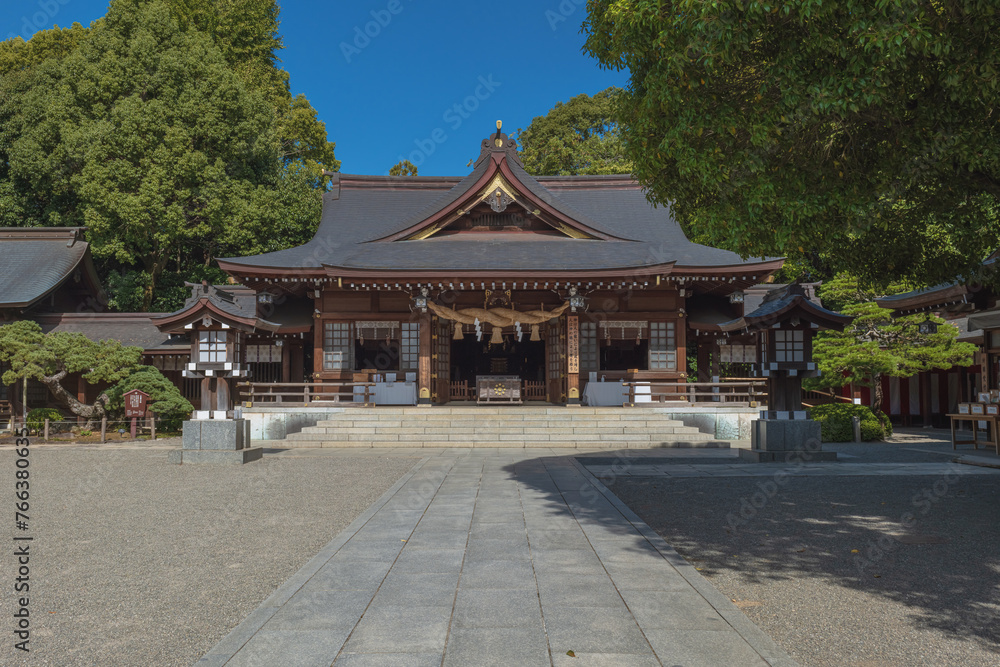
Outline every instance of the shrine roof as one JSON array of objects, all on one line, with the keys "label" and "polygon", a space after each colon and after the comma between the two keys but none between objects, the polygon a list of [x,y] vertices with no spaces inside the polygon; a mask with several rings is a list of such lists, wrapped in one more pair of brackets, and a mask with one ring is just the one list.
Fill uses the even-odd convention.
[{"label": "shrine roof", "polygon": [[[231,273],[251,276],[256,268],[267,274],[347,270],[385,272],[422,271],[504,271],[637,269],[673,265],[675,272],[689,268],[721,267],[754,271],[761,278],[780,266],[781,259],[747,259],[731,252],[693,243],[688,239],[668,208],[651,206],[639,184],[628,175],[536,177],[527,174],[505,136],[506,147],[493,149],[484,141],[483,154],[467,177],[367,176],[336,174],[331,191],[324,194],[321,222],[314,238],[303,246],[249,257],[219,259],[220,266]],[[527,218],[534,216],[552,226],[548,235],[515,231],[443,233],[475,204],[483,202],[482,191],[494,183],[510,190],[512,205]]]},{"label": "shrine roof", "polygon": [[88,243],[82,240],[83,227],[61,227],[57,228],[0,228],[0,308],[26,308],[37,302],[74,276],[87,286],[92,296],[102,297],[103,293],[90,256]]},{"label": "shrine roof", "polygon": [[825,308],[811,300],[805,285],[794,283],[768,292],[760,305],[742,317],[718,325],[719,330],[726,332],[766,328],[790,318],[798,316],[816,324],[821,328],[841,330],[854,318]]},{"label": "shrine roof", "polygon": [[185,283],[193,290],[182,308],[172,313],[157,316],[152,321],[163,332],[174,332],[182,330],[195,321],[203,317],[209,317],[228,326],[247,331],[261,330],[276,331],[280,329],[280,324],[266,320],[258,316],[257,292],[252,289],[240,286],[199,284]]},{"label": "shrine roof", "polygon": [[163,315],[155,313],[62,313],[39,315],[33,318],[41,327],[44,333],[57,332],[80,333],[96,343],[102,340],[116,340],[127,346],[137,346],[148,352],[175,352],[184,353],[190,351],[190,342],[187,338],[168,335],[160,331],[151,319]]},{"label": "shrine roof", "polygon": [[[882,297],[875,300],[880,307],[896,311],[895,316],[936,310],[957,304],[963,304],[973,300],[979,288],[966,284],[966,279],[960,279],[955,281],[944,283],[899,294]],[[995,254],[983,261],[982,267],[989,268],[994,266],[997,260],[997,255]]]}]

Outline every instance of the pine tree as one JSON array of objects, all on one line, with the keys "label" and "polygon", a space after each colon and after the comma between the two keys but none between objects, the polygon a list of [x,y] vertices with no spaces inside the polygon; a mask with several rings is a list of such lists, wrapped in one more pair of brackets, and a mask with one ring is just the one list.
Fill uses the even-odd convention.
[{"label": "pine tree", "polygon": [[[871,387],[871,406],[874,412],[882,408],[881,378],[885,376],[896,377],[909,377],[925,371],[969,365],[977,348],[973,344],[957,341],[958,329],[939,317],[922,314],[893,318],[891,310],[881,308],[873,301],[878,295],[861,287],[857,278],[846,274],[841,274],[821,287],[820,293],[824,306],[854,317],[853,322],[842,332],[824,331],[817,334],[813,346],[814,357],[822,375],[806,382],[810,387],[840,387],[850,383]],[[936,334],[920,334],[917,326],[928,318],[938,325]],[[906,285],[892,284],[889,295],[909,291]]]}]

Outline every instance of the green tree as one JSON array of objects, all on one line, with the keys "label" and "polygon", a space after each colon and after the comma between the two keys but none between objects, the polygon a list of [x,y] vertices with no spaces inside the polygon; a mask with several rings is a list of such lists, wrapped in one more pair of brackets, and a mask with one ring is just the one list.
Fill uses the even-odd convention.
[{"label": "green tree", "polygon": [[[925,371],[970,365],[977,347],[971,344],[957,341],[958,330],[938,316],[929,316],[938,325],[937,334],[920,334],[918,324],[928,318],[927,314],[892,318],[892,310],[880,308],[873,300],[879,295],[863,288],[856,277],[842,274],[821,286],[820,294],[825,306],[851,316],[855,319],[843,332],[825,331],[818,333],[813,344],[814,357],[822,376],[806,381],[812,387],[840,387],[850,383],[871,387],[872,411],[880,411],[882,403],[881,377],[885,376],[896,377],[909,377]],[[904,284],[894,284],[888,293],[893,294],[909,291]]]},{"label": "green tree", "polygon": [[51,58],[59,59],[71,53],[89,35],[89,30],[78,23],[74,23],[70,28],[55,28],[36,32],[28,42],[20,37],[0,42],[0,77],[6,78],[27,70]]},{"label": "green tree", "polygon": [[219,47],[223,56],[248,88],[259,92],[272,104],[276,115],[276,130],[281,158],[288,164],[295,163],[307,169],[317,186],[324,186],[329,182],[323,171],[338,172],[341,163],[334,156],[335,143],[328,141],[326,127],[304,95],[291,96],[288,73],[278,67],[280,61],[277,52],[284,48],[279,31],[279,7],[276,0],[169,0],[172,11],[183,29],[193,28],[208,33]]},{"label": "green tree", "polygon": [[38,324],[27,319],[0,327],[0,360],[9,366],[1,378],[4,384],[11,385],[24,378],[36,380],[46,386],[54,399],[74,414],[87,420],[87,428],[106,414],[106,408],[109,398],[107,391],[102,391],[93,404],[84,404],[61,383],[73,374],[81,373],[84,380],[90,384],[115,383],[126,377],[141,364],[143,351],[138,347],[123,346],[120,342],[112,340],[93,342],[81,334],[62,332],[43,334]]},{"label": "green tree", "polygon": [[622,90],[612,87],[591,96],[582,93],[565,103],[559,102],[544,116],[536,116],[526,130],[519,129],[516,137],[520,147],[520,156],[527,172],[536,175],[624,174],[631,173],[632,163],[626,158],[619,130],[614,118],[614,102]]},{"label": "green tree", "polygon": [[311,161],[309,143],[319,141],[314,111],[293,100],[293,115],[312,138],[288,144],[281,135],[278,116],[265,95],[246,86],[209,35],[192,26],[183,31],[164,0],[114,0],[106,17],[96,23],[77,48],[62,58],[49,58],[29,67],[19,94],[0,102],[0,112],[10,142],[1,147],[7,185],[0,193],[0,214],[9,225],[87,225],[94,252],[106,276],[116,271],[126,285],[142,282],[141,310],[150,310],[165,284],[170,291],[167,306],[178,303],[175,281],[162,278],[169,265],[180,280],[209,268],[214,257],[280,249],[306,241],[314,230],[322,203],[317,172],[325,163]]},{"label": "green tree", "polygon": [[418,173],[418,168],[408,160],[403,160],[390,168],[389,173],[390,176],[416,176]]},{"label": "green tree", "polygon": [[838,267],[884,286],[898,277],[930,284],[968,271],[996,246],[1000,232],[996,204],[1000,191],[1000,126],[996,121],[1000,99],[1000,11],[992,0],[938,2],[835,0],[695,2],[691,0],[592,0],[588,5],[586,50],[605,67],[630,71],[630,83],[617,108],[627,155],[654,203],[669,204],[680,221],[698,237],[748,256],[825,252]]},{"label": "green tree", "polygon": [[195,409],[171,381],[162,375],[158,369],[150,366],[141,366],[135,369],[106,392],[109,398],[107,405],[108,412],[115,414],[124,414],[123,394],[136,388],[149,395],[148,410],[154,413],[158,419],[166,420],[162,428],[176,431],[182,421],[188,418]]}]

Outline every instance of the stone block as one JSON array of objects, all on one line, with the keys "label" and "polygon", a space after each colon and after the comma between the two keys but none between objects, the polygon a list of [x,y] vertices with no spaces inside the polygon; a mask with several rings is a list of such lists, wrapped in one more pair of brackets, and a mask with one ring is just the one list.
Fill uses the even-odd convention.
[{"label": "stone block", "polygon": [[821,440],[821,428],[819,422],[811,420],[765,420],[761,419],[753,422],[751,430],[751,448],[766,451],[792,451],[808,449],[819,451]]},{"label": "stone block", "polygon": [[247,444],[245,440],[245,420],[240,419],[236,420],[209,420],[201,423],[201,435],[200,450],[243,450]]},{"label": "stone block", "polygon": [[183,421],[182,428],[182,448],[186,450],[196,450],[201,449],[201,427],[202,421],[198,420]]}]

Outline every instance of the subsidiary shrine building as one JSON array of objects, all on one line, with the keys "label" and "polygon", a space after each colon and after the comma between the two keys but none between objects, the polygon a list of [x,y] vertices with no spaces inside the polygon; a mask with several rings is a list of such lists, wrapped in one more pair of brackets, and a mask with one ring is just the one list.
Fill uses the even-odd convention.
[{"label": "subsidiary shrine building", "polygon": [[[698,342],[702,378],[709,379],[710,358],[719,359],[718,335],[697,339],[700,325],[713,325],[741,316],[743,291],[765,280],[782,265],[780,259],[743,261],[737,254],[691,243],[666,208],[653,208],[630,176],[533,177],[524,170],[513,140],[498,131],[483,142],[473,170],[467,177],[396,177],[335,174],[331,190],[324,195],[322,219],[314,239],[300,247],[250,257],[219,259],[219,264],[241,287],[197,287],[184,310],[154,320],[163,332],[186,332],[200,343],[191,349],[203,360],[216,353],[232,362],[226,372],[185,375],[201,378],[204,410],[209,383],[226,374],[237,381],[310,383],[393,382],[409,388],[377,402],[434,403],[477,399],[477,381],[501,379],[520,389],[521,399],[573,404],[585,395],[589,381],[678,381],[687,377],[686,347]],[[756,362],[755,347],[729,344],[723,360]]]}]

